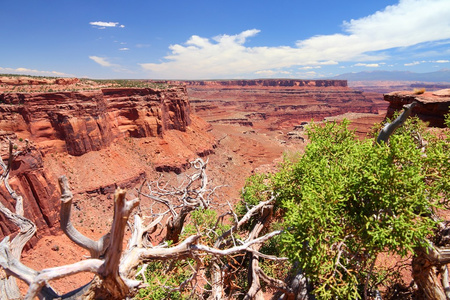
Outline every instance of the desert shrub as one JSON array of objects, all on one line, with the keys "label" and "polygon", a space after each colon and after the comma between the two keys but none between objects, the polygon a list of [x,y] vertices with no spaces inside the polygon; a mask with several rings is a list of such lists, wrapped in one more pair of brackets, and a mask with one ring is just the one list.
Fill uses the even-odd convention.
[{"label": "desert shrub", "polygon": [[[135,298],[136,299],[152,299],[156,300],[171,299],[177,300],[192,299],[191,291],[186,287],[179,287],[183,282],[192,275],[189,269],[189,261],[169,261],[165,262],[159,261],[155,261],[155,262],[148,264],[145,274],[147,281],[148,287],[139,291]],[[142,274],[138,279],[142,280]]]},{"label": "desert shrub", "polygon": [[[319,299],[358,299],[376,290],[378,285],[383,284],[381,278],[393,278],[383,275],[386,270],[374,267],[379,253],[395,254],[403,258],[417,247],[424,246],[425,239],[432,234],[436,222],[428,217],[445,202],[449,185],[449,141],[426,133],[423,125],[418,119],[412,118],[390,138],[390,143],[376,144],[373,139],[357,140],[353,132],[348,130],[348,122],[313,125],[307,129],[310,141],[303,155],[295,162],[287,160],[280,166],[280,171],[269,178],[253,177],[251,188],[247,187],[243,198],[250,204],[263,200],[268,191],[277,196],[276,204],[283,215],[284,234],[279,237],[282,253],[307,276],[313,287],[313,293]],[[427,140],[428,145],[424,147],[423,140]]]},{"label": "desert shrub", "polygon": [[426,89],[424,88],[419,88],[421,89],[415,88],[414,87],[413,93],[417,95],[425,93]]}]

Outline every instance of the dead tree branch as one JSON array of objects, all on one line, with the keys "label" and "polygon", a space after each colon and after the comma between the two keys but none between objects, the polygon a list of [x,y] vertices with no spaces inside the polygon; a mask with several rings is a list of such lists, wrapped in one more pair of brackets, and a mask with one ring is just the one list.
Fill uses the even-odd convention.
[{"label": "dead tree branch", "polygon": [[24,246],[32,237],[36,231],[36,227],[34,223],[28,219],[24,217],[23,202],[22,197],[15,192],[9,185],[9,177],[13,159],[20,153],[13,153],[13,146],[12,142],[9,142],[9,152],[8,163],[6,164],[0,156],[0,167],[2,168],[3,172],[0,178],[6,189],[12,198],[16,202],[15,207],[15,212],[11,212],[7,207],[0,202],[0,212],[9,220],[19,228],[19,233],[10,241],[9,237],[5,237],[1,243],[0,264],[6,272],[7,277],[0,280],[0,291],[10,299],[16,299],[20,298],[20,292],[17,286],[16,279],[9,275],[23,274],[23,278],[28,278],[33,275],[31,269],[27,268],[20,263],[20,259]]},{"label": "dead tree branch", "polygon": [[[133,296],[139,288],[146,286],[145,272],[137,271],[140,266],[145,266],[155,260],[161,261],[193,259],[195,263],[190,266],[192,274],[177,287],[169,289],[181,290],[190,287],[192,296],[199,287],[197,277],[204,276],[204,258],[208,256],[218,261],[218,258],[238,255],[242,257],[247,253],[252,256],[279,261],[287,259],[261,253],[258,245],[281,233],[281,231],[273,231],[259,237],[265,222],[261,218],[256,228],[251,231],[245,240],[226,241],[258,212],[264,217],[274,198],[261,203],[251,209],[227,231],[220,235],[210,233],[215,239],[214,246],[201,243],[203,235],[199,233],[180,240],[180,234],[184,227],[189,212],[200,207],[205,208],[210,206],[215,189],[209,190],[207,186],[208,178],[205,171],[206,164],[200,158],[192,164],[197,173],[188,177],[184,185],[177,189],[169,190],[156,184],[156,189],[151,189],[149,194],[140,194],[166,205],[170,209],[165,213],[157,215],[148,225],[144,225],[140,213],[134,215],[133,222],[129,219],[133,210],[140,204],[140,199],[126,200],[126,191],[118,188],[114,196],[114,215],[110,233],[95,241],[83,235],[75,229],[71,222],[71,211],[73,196],[67,180],[64,176],[59,179],[61,194],[61,227],[68,237],[77,244],[90,252],[91,258],[73,264],[36,271],[20,263],[20,255],[27,240],[34,234],[35,228],[34,224],[17,213],[13,213],[1,205],[0,211],[19,226],[21,232],[13,239],[23,239],[13,244],[7,236],[0,244],[0,265],[10,278],[19,278],[30,286],[24,299],[48,299],[78,297],[85,299],[107,298],[112,299],[123,299]],[[65,295],[59,295],[48,285],[48,281],[76,274],[80,272],[90,272],[96,275],[92,282]],[[168,230],[173,230],[172,235],[168,235],[156,247],[147,241],[147,237],[162,221],[167,213],[172,214],[172,224],[166,224]],[[132,234],[126,249],[122,249],[126,227],[132,225]],[[8,187],[9,166],[0,161],[3,171],[1,178]],[[16,290],[8,289],[8,299],[21,298],[16,285]],[[253,269],[255,281],[263,274],[256,263]],[[218,280],[215,285],[224,287],[222,275],[212,280]],[[19,196],[11,189],[10,195],[15,199]],[[137,274],[143,274],[143,280],[136,280]],[[219,224],[218,220],[213,228],[208,230],[216,230]],[[171,247],[166,241],[177,241]],[[5,285],[2,279],[2,291],[6,290]],[[218,263],[210,265],[220,268]]]},{"label": "dead tree branch", "polygon": [[72,192],[70,190],[68,182],[66,176],[61,176],[59,179],[59,184],[61,192],[61,199],[60,218],[61,228],[66,235],[76,244],[81,247],[89,251],[92,258],[98,258],[105,253],[109,240],[109,233],[105,235],[97,241],[94,241],[86,237],[77,230],[72,224],[70,220],[71,216],[71,211],[73,196]]},{"label": "dead tree branch", "polygon": [[404,110],[393,122],[389,123],[386,124],[380,132],[377,138],[376,142],[380,144],[382,143],[380,142],[388,143],[390,137],[394,132],[397,128],[401,126],[411,114],[413,109],[417,103],[418,102],[413,102],[411,103],[403,106]]}]

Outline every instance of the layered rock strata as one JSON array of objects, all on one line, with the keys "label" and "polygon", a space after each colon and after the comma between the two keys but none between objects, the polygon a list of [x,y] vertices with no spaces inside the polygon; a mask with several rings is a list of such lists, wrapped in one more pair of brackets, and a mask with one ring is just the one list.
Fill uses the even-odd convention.
[{"label": "layered rock strata", "polygon": [[66,85],[75,84],[81,81],[77,78],[58,78],[50,79],[34,77],[16,76],[9,77],[7,76],[0,76],[0,84],[13,85],[17,86],[26,85]]},{"label": "layered rock strata", "polygon": [[347,80],[312,80],[290,79],[255,79],[253,80],[209,80],[205,81],[201,80],[181,81],[173,82],[178,84],[183,83],[190,87],[198,86],[219,87],[235,86],[244,87],[347,87]]},{"label": "layered rock strata", "polygon": [[167,90],[125,88],[119,89],[106,89],[84,92],[32,93],[9,93],[0,95],[0,112],[4,117],[0,122],[0,128],[16,132],[20,137],[32,139],[43,149],[51,152],[55,151],[66,152],[72,155],[78,155],[108,147],[115,138],[127,136],[136,137],[152,137],[161,136],[164,131],[171,129],[185,131],[190,122],[190,108],[185,89],[181,87],[174,87]]},{"label": "layered rock strata", "polygon": [[384,95],[385,101],[389,102],[389,105],[386,117],[391,119],[395,112],[402,110],[404,104],[408,104],[415,101],[418,104],[413,108],[412,115],[418,117],[422,120],[429,123],[429,126],[438,127],[444,127],[445,115],[449,113],[450,101],[450,89],[445,89],[433,92],[425,92],[421,94],[411,91],[402,91],[389,93]]},{"label": "layered rock strata", "polygon": [[[25,216],[35,222],[39,232],[31,242],[32,246],[40,236],[54,233],[59,219],[59,191],[57,187],[57,176],[67,174],[74,192],[79,195],[101,195],[112,193],[116,186],[131,187],[142,182],[154,169],[167,170],[181,172],[189,160],[213,151],[214,138],[207,133],[209,125],[197,117],[190,115],[190,107],[185,86],[175,86],[164,90],[147,88],[115,88],[78,92],[32,93],[0,93],[0,153],[7,154],[8,140],[13,140],[19,149],[27,148],[15,161],[11,171],[10,184],[24,199]],[[18,230],[0,214],[0,239]],[[0,186],[0,201],[13,212],[15,204],[3,186]],[[171,150],[170,154],[160,157],[159,153]]]},{"label": "layered rock strata", "polygon": [[327,117],[351,113],[377,114],[386,109],[387,105],[383,100],[381,95],[372,94],[368,95],[358,91],[347,88],[347,80],[300,80],[278,79],[266,79],[262,80],[201,81],[185,81],[192,106],[198,115],[211,123],[230,124],[237,124],[247,126],[266,126],[274,129],[289,128],[303,121],[321,120]]},{"label": "layered rock strata", "polygon": [[[34,222],[39,230],[37,234],[30,240],[31,244],[36,243],[38,239],[44,235],[48,235],[56,232],[55,225],[59,220],[59,215],[58,210],[59,204],[58,191],[56,185],[57,179],[50,173],[44,169],[43,159],[39,151],[32,147],[30,147],[16,158],[12,164],[9,183],[16,192],[23,197],[25,217]],[[6,219],[4,215],[0,213],[0,238],[13,233],[17,232],[17,227]],[[0,189],[0,200],[10,211],[15,212],[15,203],[2,185]]]}]

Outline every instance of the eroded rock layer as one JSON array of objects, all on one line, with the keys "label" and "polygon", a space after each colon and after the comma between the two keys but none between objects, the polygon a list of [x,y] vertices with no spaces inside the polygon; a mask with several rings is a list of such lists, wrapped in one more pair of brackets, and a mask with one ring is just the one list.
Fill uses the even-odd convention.
[{"label": "eroded rock layer", "polygon": [[[59,220],[59,213],[57,208],[59,204],[58,197],[58,191],[56,185],[57,181],[50,172],[44,169],[43,158],[39,151],[31,147],[24,152],[17,156],[12,165],[10,173],[10,186],[24,199],[23,206],[25,217],[33,221],[39,230],[30,242],[33,244],[41,237],[55,232],[55,225]],[[4,215],[0,213],[0,238],[13,233],[17,232],[17,227],[6,219]],[[15,212],[15,206],[16,204],[3,186],[0,190],[0,200],[10,211]]]},{"label": "eroded rock layer", "polygon": [[200,81],[185,81],[192,106],[198,115],[211,123],[236,124],[251,126],[258,126],[258,122],[274,129],[293,127],[303,121],[321,120],[327,117],[351,113],[364,113],[377,114],[381,111],[386,109],[387,105],[382,99],[382,95],[368,94],[348,88],[346,80],[300,80],[278,79],[267,79],[263,80]]},{"label": "eroded rock layer", "polygon": [[[8,150],[9,139],[13,141],[18,150],[24,150],[16,159],[11,169],[10,183],[14,190],[23,196],[25,216],[34,222],[38,228],[38,232],[31,242],[32,246],[41,236],[55,233],[59,219],[59,190],[57,186],[57,177],[64,174],[68,177],[75,195],[110,194],[118,184],[122,187],[131,187],[140,183],[156,169],[169,170],[181,173],[190,160],[213,151],[215,140],[208,132],[210,125],[197,117],[190,115],[190,107],[185,86],[175,86],[164,90],[147,88],[114,88],[88,91],[44,93],[0,93],[0,151],[5,161]],[[17,227],[0,214],[0,239],[17,231]],[[0,202],[14,212],[16,204],[3,185],[0,185]],[[161,157],[160,152],[171,153]]]},{"label": "eroded rock layer", "polygon": [[159,136],[166,130],[172,129],[185,131],[190,122],[190,107],[184,87],[174,87],[167,90],[127,88],[115,89],[106,89],[84,92],[30,93],[9,93],[0,95],[0,113],[5,116],[0,122],[0,128],[16,132],[23,138],[30,138],[42,148],[50,152],[57,151],[67,152],[72,155],[80,155],[107,147],[115,138],[128,136],[135,137],[154,137]]},{"label": "eroded rock layer", "polygon": [[449,113],[450,101],[450,89],[444,89],[439,91],[419,93],[411,91],[402,91],[389,93],[384,95],[384,99],[389,103],[389,105],[386,117],[391,119],[395,112],[402,110],[404,104],[408,104],[415,101],[418,104],[413,108],[412,115],[417,116],[422,120],[428,122],[429,126],[438,127],[444,127],[445,115]]}]

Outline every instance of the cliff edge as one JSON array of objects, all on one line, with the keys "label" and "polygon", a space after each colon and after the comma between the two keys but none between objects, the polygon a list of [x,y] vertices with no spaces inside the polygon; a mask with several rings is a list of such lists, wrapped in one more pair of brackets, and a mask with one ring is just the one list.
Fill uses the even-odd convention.
[{"label": "cliff edge", "polygon": [[20,138],[33,140],[41,149],[47,152],[65,152],[77,156],[108,147],[116,138],[129,136],[134,137],[155,137],[170,129],[184,131],[190,124],[190,107],[185,88],[181,87],[173,87],[168,90],[127,88],[113,88],[82,92],[28,93],[6,93],[0,94],[0,114],[4,116],[0,122],[0,128],[7,131],[14,131]]},{"label": "cliff edge", "polygon": [[400,91],[389,93],[384,95],[384,100],[390,103],[389,105],[386,117],[391,119],[396,111],[402,110],[403,105],[411,103],[415,101],[417,104],[412,111],[412,115],[418,117],[422,120],[429,123],[429,126],[436,127],[444,127],[445,115],[449,113],[450,101],[450,89],[442,89],[434,92]]}]

